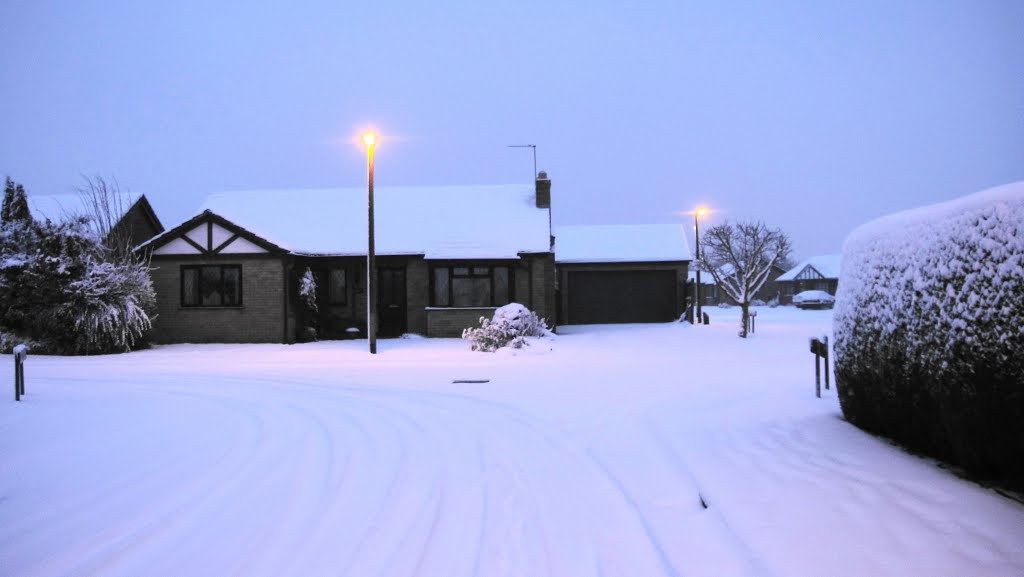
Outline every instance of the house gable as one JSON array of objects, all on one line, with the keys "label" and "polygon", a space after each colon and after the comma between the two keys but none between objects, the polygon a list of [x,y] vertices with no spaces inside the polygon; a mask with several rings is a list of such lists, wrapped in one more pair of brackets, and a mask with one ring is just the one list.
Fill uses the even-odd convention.
[{"label": "house gable", "polygon": [[188,255],[198,255],[205,256],[235,254],[283,254],[287,251],[208,210],[196,217],[150,240],[138,248],[152,250],[153,256]]},{"label": "house gable", "polygon": [[807,265],[801,272],[797,274],[795,278],[798,280],[812,280],[822,279],[826,278],[811,265]]}]

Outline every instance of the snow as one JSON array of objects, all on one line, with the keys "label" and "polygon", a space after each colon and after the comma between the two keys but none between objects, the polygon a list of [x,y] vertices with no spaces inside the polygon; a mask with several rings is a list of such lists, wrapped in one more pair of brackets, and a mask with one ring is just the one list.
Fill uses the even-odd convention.
[{"label": "snow", "polygon": [[841,269],[840,265],[841,257],[840,253],[831,255],[822,255],[809,258],[801,262],[775,279],[777,281],[791,281],[796,280],[797,276],[808,267],[815,269],[823,278],[830,279],[838,279],[840,274]]},{"label": "snow", "polygon": [[364,340],[287,345],[172,345],[124,355],[83,357],[32,357],[23,402],[0,401],[0,563],[9,575],[429,575],[859,576],[1024,575],[1024,507],[843,422],[833,388],[816,400],[807,338],[829,333],[832,312],[760,308],[756,332],[746,339],[735,337],[739,309],[713,310],[710,327],[682,323],[563,327],[546,354],[519,356],[474,353],[459,339],[383,339],[372,357]]},{"label": "snow", "polygon": [[636,225],[597,225],[561,226],[555,227],[556,247],[556,262],[563,263],[640,262],[656,262],[692,260],[693,256],[688,244],[686,229],[680,224],[640,224]]},{"label": "snow", "polygon": [[[847,339],[856,346],[855,329],[862,334],[889,335],[913,319],[906,346],[925,365],[945,365],[950,359],[950,350],[958,350],[957,356],[963,358],[968,350],[999,350],[1023,339],[1024,327],[1020,304],[1024,283],[1024,181],[982,191],[948,202],[894,214],[862,225],[850,234],[843,245],[844,271],[837,289],[836,320],[841,348]],[[871,315],[863,315],[863,308],[869,304]],[[966,343],[968,349],[955,349]]]},{"label": "snow", "polygon": [[[427,259],[516,259],[523,252],[550,252],[549,211],[536,208],[534,185],[445,186],[437,187],[374,187],[375,251],[378,255],[424,254]],[[209,196],[199,210],[210,211],[272,243],[297,254],[334,255],[365,255],[367,250],[367,190],[363,188],[333,188],[329,189],[264,190],[215,193]]]},{"label": "snow", "polygon": [[807,290],[794,295],[792,299],[793,303],[801,303],[805,301],[820,302],[832,302],[835,300],[833,296],[826,291],[816,290]]}]

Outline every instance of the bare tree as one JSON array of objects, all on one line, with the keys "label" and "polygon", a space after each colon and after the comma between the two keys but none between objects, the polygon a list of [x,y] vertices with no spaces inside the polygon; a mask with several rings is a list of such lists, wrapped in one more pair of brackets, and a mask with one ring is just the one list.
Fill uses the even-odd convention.
[{"label": "bare tree", "polygon": [[93,176],[84,176],[85,184],[75,189],[81,198],[84,209],[84,216],[88,217],[91,226],[103,243],[113,254],[117,261],[124,262],[134,260],[131,230],[129,226],[120,221],[131,207],[131,196],[127,193],[122,193],[116,179],[109,182],[100,175]]},{"label": "bare tree", "polygon": [[774,265],[784,261],[791,253],[791,243],[787,235],[779,229],[770,229],[762,222],[750,222],[724,223],[713,227],[701,236],[701,257],[697,264],[702,270],[711,273],[716,283],[731,298],[741,305],[742,312],[740,337],[746,338],[749,324],[749,305],[755,294],[768,279]]}]

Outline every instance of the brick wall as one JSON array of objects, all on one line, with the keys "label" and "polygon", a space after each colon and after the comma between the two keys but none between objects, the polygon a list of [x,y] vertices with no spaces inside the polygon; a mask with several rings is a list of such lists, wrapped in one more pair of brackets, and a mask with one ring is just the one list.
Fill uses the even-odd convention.
[{"label": "brick wall", "polygon": [[495,307],[475,307],[473,308],[429,308],[425,309],[427,325],[427,336],[434,337],[461,337],[463,330],[470,327],[480,327],[480,317],[492,318]]},{"label": "brick wall", "polygon": [[516,289],[516,295],[518,302],[529,308],[548,323],[549,328],[554,326],[556,309],[554,256],[549,253],[522,255],[522,261],[525,267],[517,268]]},{"label": "brick wall", "polygon": [[[151,340],[158,343],[259,342],[281,342],[285,341],[284,264],[280,257],[234,257],[229,255],[215,258],[153,257],[152,279],[157,296],[158,316],[154,323]],[[233,308],[181,308],[181,265],[242,265],[242,307]]]},{"label": "brick wall", "polygon": [[[427,308],[429,304],[430,293],[429,274],[429,268],[423,257],[414,257],[409,259],[406,265],[407,322],[407,332],[423,335],[429,335]],[[461,331],[455,336],[461,336]]]}]

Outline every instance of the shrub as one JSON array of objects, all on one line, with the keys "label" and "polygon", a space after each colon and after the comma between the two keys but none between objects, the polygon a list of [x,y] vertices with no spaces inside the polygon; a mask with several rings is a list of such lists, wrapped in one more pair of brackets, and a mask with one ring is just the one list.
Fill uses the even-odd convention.
[{"label": "shrub", "polygon": [[310,342],[318,340],[319,330],[319,324],[318,319],[319,309],[317,303],[317,285],[315,277],[310,268],[307,267],[299,281],[299,300],[302,307],[303,318],[305,319],[305,325],[301,333],[303,341]]},{"label": "shrub", "polygon": [[87,354],[126,351],[141,345],[143,335],[152,326],[148,311],[153,307],[155,300],[147,263],[131,258],[113,260],[84,218],[71,218],[61,223],[22,221],[4,222],[0,229],[0,301],[4,306],[0,313],[0,326],[6,331],[44,344],[33,349],[62,354]]},{"label": "shrub", "polygon": [[860,227],[849,236],[843,247],[843,267],[836,298],[834,321],[837,386],[844,416],[858,427],[893,438],[911,448],[1022,490],[1024,485],[1024,298],[1024,182],[965,197],[959,200],[887,217]]},{"label": "shrub", "polygon": [[524,306],[518,303],[511,303],[495,310],[492,319],[480,318],[480,328],[468,328],[463,331],[462,338],[471,343],[471,350],[476,351],[491,352],[504,347],[520,348],[528,343],[527,337],[544,337],[552,334],[544,322]]}]

